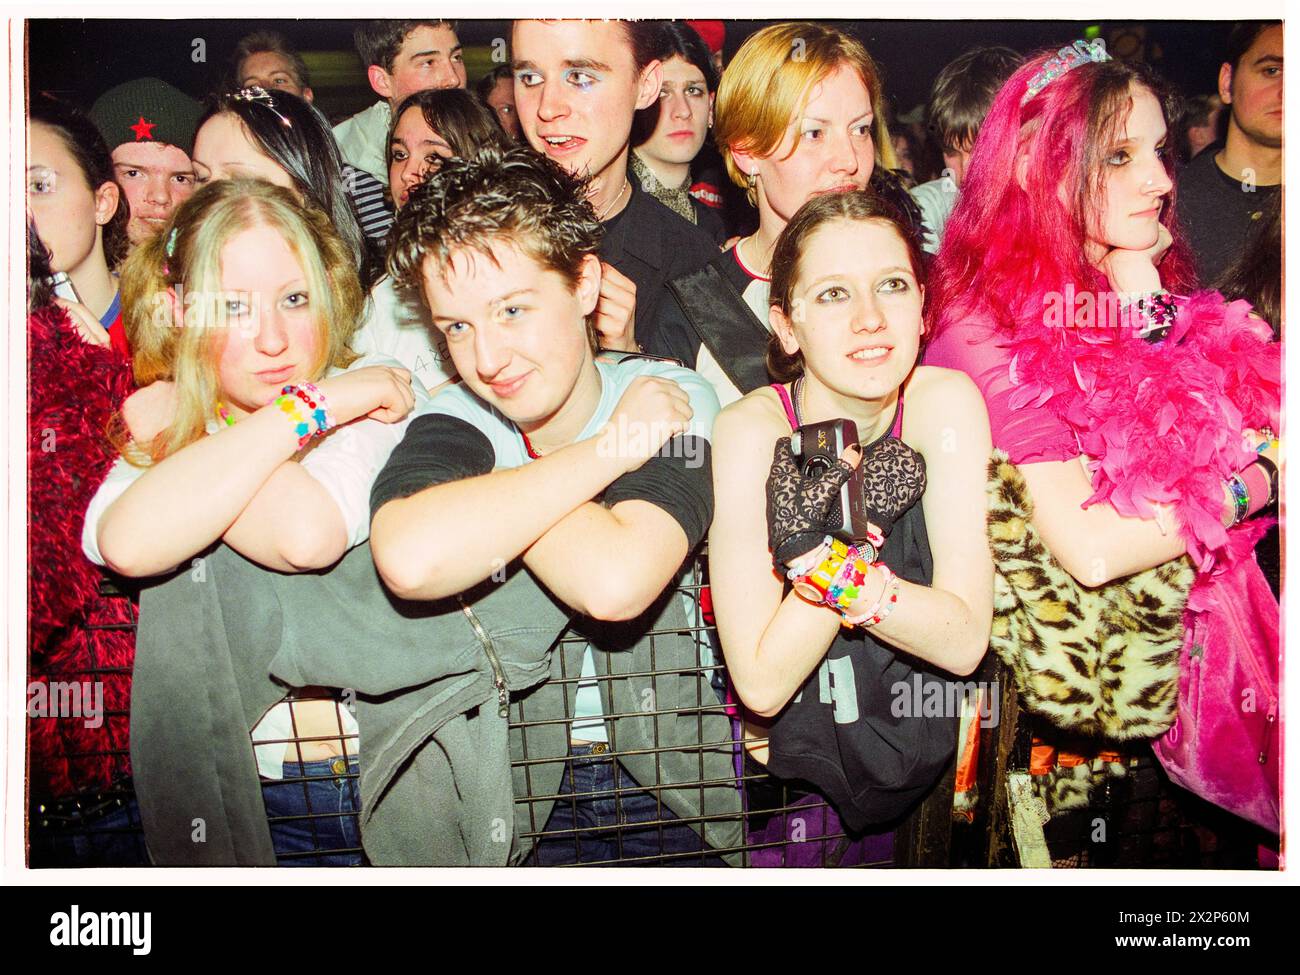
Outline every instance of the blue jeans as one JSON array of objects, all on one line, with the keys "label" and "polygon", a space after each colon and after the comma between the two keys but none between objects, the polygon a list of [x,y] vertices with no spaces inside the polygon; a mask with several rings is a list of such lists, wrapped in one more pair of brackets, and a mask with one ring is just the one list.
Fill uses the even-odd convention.
[{"label": "blue jeans", "polygon": [[[723,866],[722,860],[711,854],[696,830],[680,822],[666,804],[661,806],[653,793],[643,790],[609,754],[593,753],[593,745],[572,746],[555,805],[529,862],[533,865],[552,866],[579,863],[628,866]],[[673,856],[691,853],[695,856]]]},{"label": "blue jeans", "polygon": [[359,766],[357,757],[346,761],[341,758],[302,762],[285,762],[283,780],[262,779],[262,790],[274,846],[280,866],[355,866],[363,864],[358,822],[360,807],[358,780]]},{"label": "blue jeans", "polygon": [[29,864],[32,869],[47,867],[124,867],[149,865],[137,802],[133,795],[103,813],[77,822],[59,825],[43,824],[37,809],[32,812],[29,836],[30,842]]}]

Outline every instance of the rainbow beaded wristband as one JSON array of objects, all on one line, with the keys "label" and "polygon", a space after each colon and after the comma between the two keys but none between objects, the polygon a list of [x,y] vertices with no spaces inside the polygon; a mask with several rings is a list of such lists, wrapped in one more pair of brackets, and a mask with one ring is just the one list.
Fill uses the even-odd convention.
[{"label": "rainbow beaded wristband", "polygon": [[830,607],[842,613],[861,596],[861,588],[871,567],[861,556],[856,547],[846,545],[842,540],[827,538],[823,544],[829,546],[830,551],[813,569],[793,579],[793,588],[805,600]]},{"label": "rainbow beaded wristband", "polygon": [[[333,426],[326,399],[317,386],[311,383],[305,382],[283,386],[282,395],[275,400],[279,408],[291,419],[299,438],[298,445],[300,449],[314,437],[322,435]],[[310,412],[304,413],[303,406]]]},{"label": "rainbow beaded wristband", "polygon": [[863,586],[872,565],[862,558],[855,547],[850,547],[850,557],[846,557],[827,590],[824,600],[825,605],[835,609],[843,615],[848,612],[850,606],[861,598]]},{"label": "rainbow beaded wristband", "polygon": [[849,548],[839,539],[828,539],[829,551],[819,563],[793,580],[793,589],[803,598],[810,602],[821,604],[848,556]]}]

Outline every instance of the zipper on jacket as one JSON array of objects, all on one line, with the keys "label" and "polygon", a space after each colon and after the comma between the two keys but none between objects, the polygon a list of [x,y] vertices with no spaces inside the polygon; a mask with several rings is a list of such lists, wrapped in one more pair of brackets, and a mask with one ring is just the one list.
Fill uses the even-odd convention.
[{"label": "zipper on jacket", "polygon": [[457,600],[475,632],[486,654],[494,674],[493,682],[498,698],[498,713],[501,718],[507,718],[509,713],[509,693],[503,669],[495,649],[494,643],[469,605],[458,595]]},{"label": "zipper on jacket", "polygon": [[1246,638],[1235,617],[1230,613],[1224,615],[1224,619],[1231,628],[1238,645],[1247,651],[1239,655],[1267,701],[1268,707],[1265,717],[1263,734],[1258,755],[1258,764],[1267,765],[1273,729],[1277,719],[1278,701],[1271,692],[1271,685],[1266,679],[1262,666],[1252,651],[1253,646]]},{"label": "zipper on jacket", "polygon": [[1269,749],[1273,730],[1273,726],[1276,721],[1276,709],[1274,705],[1266,716],[1263,739],[1261,743],[1261,747],[1258,758],[1259,765],[1266,765],[1268,761]]}]

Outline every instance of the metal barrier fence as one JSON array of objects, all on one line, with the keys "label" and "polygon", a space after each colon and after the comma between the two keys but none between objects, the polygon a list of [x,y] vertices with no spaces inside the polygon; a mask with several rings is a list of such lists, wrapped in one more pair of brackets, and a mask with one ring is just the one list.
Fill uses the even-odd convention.
[{"label": "metal barrier fence", "polygon": [[[614,674],[609,670],[611,656],[602,655],[607,669],[585,676],[569,672],[565,647],[586,644],[586,636],[574,629],[562,636],[555,651],[559,670],[552,683],[598,687],[613,680],[640,678],[650,681],[652,692],[636,713],[616,711],[605,715],[608,740],[577,746],[567,759],[561,789],[554,793],[538,792],[530,785],[516,802],[526,807],[529,827],[523,834],[537,845],[529,865],[722,865],[725,857],[744,866],[895,866],[891,832],[869,840],[846,835],[829,804],[800,784],[776,780],[744,753],[737,707],[731,703],[716,632],[706,620],[702,593],[706,584],[703,558],[688,562],[674,597],[682,601],[688,623],[685,629],[649,630],[650,656],[648,669]],[[694,720],[695,730],[688,751],[697,774],[692,782],[648,788],[634,781],[619,760],[654,755],[657,773],[661,754],[683,751],[661,739],[661,720]],[[676,816],[664,802],[664,792],[698,790],[698,806],[703,809],[705,789],[736,788],[742,809],[737,817]],[[569,724],[569,719],[534,720],[525,701],[512,728],[522,737],[524,758],[514,764],[527,775],[530,766],[554,760],[528,758],[529,731],[552,723]],[[650,747],[634,748],[617,740],[617,719],[636,716],[652,719],[654,731]],[[702,846],[696,829],[729,817],[739,825],[740,841],[732,845]],[[691,680],[695,699],[663,708],[657,682],[668,678]],[[667,662],[661,655],[659,640],[684,636],[695,646],[695,660]],[[706,772],[707,756],[727,755],[728,775]],[[539,821],[535,806],[552,801],[557,805],[546,822]],[[726,728],[726,735],[709,734],[705,723]],[[590,733],[575,729],[571,735],[581,741]]]},{"label": "metal barrier fence", "polygon": [[[683,601],[688,627],[651,633],[650,667],[635,673],[572,673],[564,649],[587,641],[575,628],[562,636],[555,650],[559,672],[552,683],[598,687],[612,680],[640,677],[651,682],[695,677],[696,700],[660,709],[656,694],[638,714],[653,719],[653,744],[635,749],[616,741],[616,721],[604,721],[610,740],[571,745],[560,788],[552,793],[533,786],[532,769],[557,758],[529,756],[529,733],[571,718],[532,718],[524,699],[509,727],[523,742],[523,755],[513,762],[527,786],[516,800],[528,825],[522,835],[535,845],[525,865],[601,865],[809,867],[1014,867],[1019,863],[1011,833],[1006,785],[1008,773],[1025,767],[1032,721],[1022,713],[996,659],[988,658],[975,678],[1002,686],[1001,723],[981,731],[977,802],[971,820],[953,817],[953,766],[909,818],[891,831],[867,838],[847,835],[829,805],[806,784],[778,780],[745,754],[714,630],[706,621],[701,594],[706,581],[701,559],[689,561],[674,597]],[[1149,756],[1096,796],[1091,808],[1052,822],[1047,831],[1056,866],[1253,867],[1258,830],[1172,786]],[[264,779],[263,794],[281,866],[365,864],[359,836],[358,740],[336,703],[336,727],[299,729],[299,707],[312,699],[339,700],[331,691],[296,692],[289,735],[257,741],[259,749],[291,746],[280,780]],[[31,807],[29,820],[30,866],[91,866],[147,864],[143,833],[129,778],[91,795]],[[688,751],[698,754],[698,775],[692,781],[648,787],[633,780],[619,761],[653,755],[656,768],[670,746],[659,739],[661,720],[693,716],[698,731]],[[678,817],[664,801],[665,792],[687,790],[704,790],[734,787],[739,797],[739,813]],[[696,660],[661,665],[656,639],[684,634],[694,643]],[[735,845],[706,846],[697,830],[722,819],[739,828]],[[101,679],[115,670],[92,668],[45,675],[62,680]],[[728,755],[726,775],[706,774],[706,756]],[[1087,842],[1099,816],[1108,824],[1106,844]],[[729,733],[710,736],[704,726],[724,721]],[[554,804],[545,822],[537,808]]]}]

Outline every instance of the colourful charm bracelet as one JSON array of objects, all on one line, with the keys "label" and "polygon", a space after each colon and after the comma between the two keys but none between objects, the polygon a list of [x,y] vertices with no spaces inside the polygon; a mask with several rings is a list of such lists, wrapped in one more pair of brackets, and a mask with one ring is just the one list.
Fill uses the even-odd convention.
[{"label": "colourful charm bracelet", "polygon": [[[300,449],[315,436],[322,435],[333,426],[332,418],[329,413],[326,398],[314,384],[304,382],[297,384],[286,385],[275,402],[291,421],[299,438],[298,445]],[[304,414],[303,405],[310,411]]]}]

